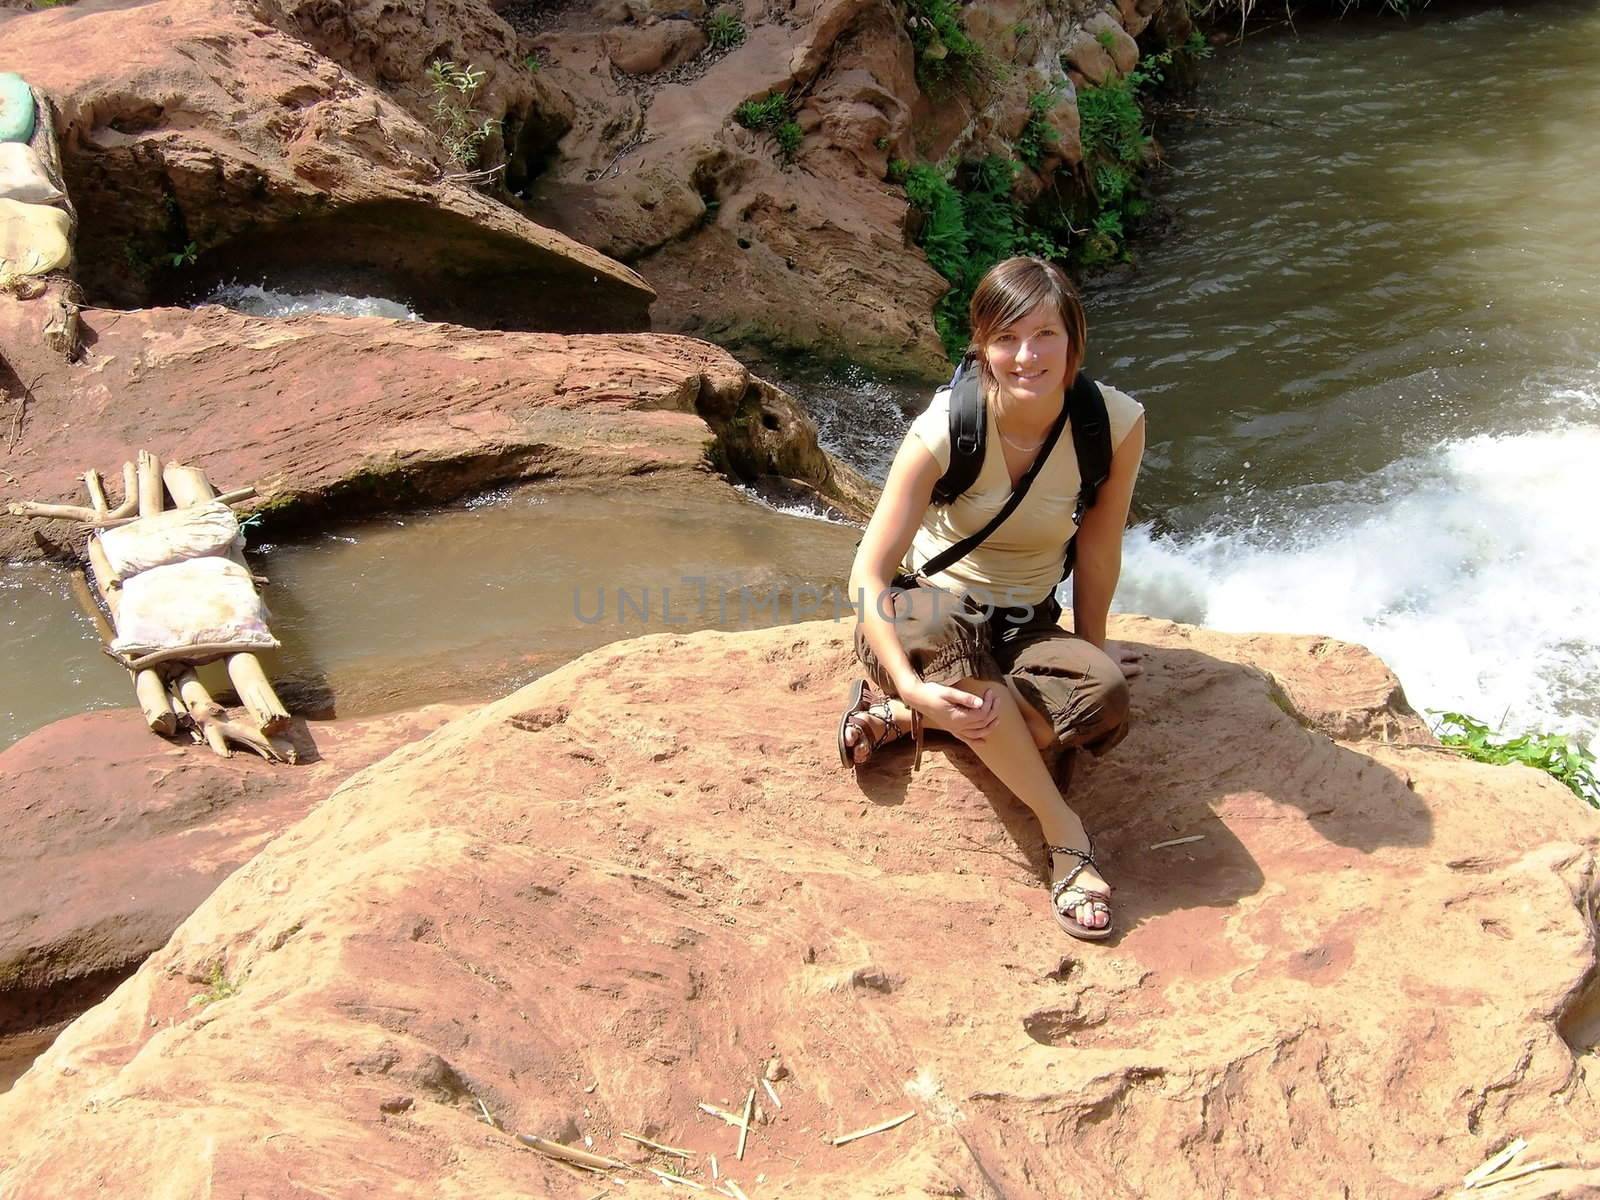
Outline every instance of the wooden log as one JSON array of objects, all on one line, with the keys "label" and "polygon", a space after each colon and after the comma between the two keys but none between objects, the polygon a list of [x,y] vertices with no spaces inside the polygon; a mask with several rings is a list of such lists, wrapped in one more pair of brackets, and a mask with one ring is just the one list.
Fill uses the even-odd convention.
[{"label": "wooden log", "polygon": [[160,459],[149,451],[141,450],[138,455],[137,466],[138,490],[138,513],[141,518],[159,514],[163,509],[163,483]]},{"label": "wooden log", "polygon": [[132,462],[124,462],[123,467],[123,501],[106,515],[112,520],[126,519],[136,514],[138,500],[136,468]]},{"label": "wooden log", "polygon": [[[262,731],[268,735],[281,733],[290,723],[290,714],[276,694],[258,657],[254,653],[244,652],[230,655],[226,660],[227,671],[242,704]],[[169,463],[162,473],[167,488],[177,506],[186,507],[210,501],[215,497],[215,490],[200,469],[180,463]],[[235,549],[228,556],[238,564],[248,570],[242,554]]]},{"label": "wooden log", "polygon": [[77,360],[81,347],[81,310],[83,306],[83,295],[78,285],[70,279],[52,277],[45,289],[45,313],[41,329],[45,345],[71,363]]},{"label": "wooden log", "polygon": [[231,743],[240,744],[273,762],[295,762],[296,755],[292,745],[281,739],[274,739],[242,723],[228,719],[225,710],[215,702],[199,679],[193,667],[186,667],[173,678],[176,689],[190,717],[213,751],[223,757],[232,757]]},{"label": "wooden log", "polygon": [[73,505],[52,504],[30,501],[23,501],[9,504],[7,510],[10,515],[58,520],[71,520],[89,524],[97,523],[104,515],[91,508]]},{"label": "wooden log", "polygon": [[[163,736],[170,736],[177,731],[178,721],[167,698],[165,684],[160,673],[152,669],[130,669],[139,705],[151,730]],[[99,592],[114,620],[118,610],[119,598],[105,582],[113,576],[112,568],[104,550],[94,537],[88,542],[88,553]],[[102,637],[109,631],[102,626]],[[110,639],[106,643],[109,651]]]},{"label": "wooden log", "polygon": [[102,516],[109,513],[110,507],[103,485],[102,479],[98,471],[92,468],[85,472],[82,478],[91,500],[91,505],[97,514]]},{"label": "wooden log", "polygon": [[[106,517],[80,522],[87,529],[99,529],[118,528],[132,523],[142,517],[138,516],[124,516],[119,518],[113,514]],[[230,505],[256,496],[256,489],[251,485],[220,494],[214,498]]]},{"label": "wooden log", "polygon": [[211,501],[216,495],[215,490],[199,468],[176,462],[169,462],[163,467],[162,477],[176,507],[183,508]]}]

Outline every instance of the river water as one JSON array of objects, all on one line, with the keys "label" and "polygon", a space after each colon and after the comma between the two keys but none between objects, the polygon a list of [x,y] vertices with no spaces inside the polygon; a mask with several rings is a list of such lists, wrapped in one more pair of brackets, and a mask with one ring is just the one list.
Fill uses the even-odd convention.
[{"label": "river water", "polygon": [[[1323,633],[1368,645],[1396,669],[1416,706],[1459,709],[1513,726],[1600,732],[1600,204],[1600,3],[1558,1],[1521,7],[1328,22],[1218,52],[1194,102],[1215,115],[1169,138],[1161,198],[1178,213],[1172,232],[1089,291],[1090,371],[1141,398],[1148,411],[1149,446],[1115,607],[1226,629]],[[858,378],[796,384],[816,408],[829,445],[880,477],[904,426],[895,404],[921,402]]]}]

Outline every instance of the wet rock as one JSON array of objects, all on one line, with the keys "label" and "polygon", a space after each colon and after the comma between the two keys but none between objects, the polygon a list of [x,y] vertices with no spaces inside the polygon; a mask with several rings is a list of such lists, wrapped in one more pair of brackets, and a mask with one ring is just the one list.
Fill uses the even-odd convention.
[{"label": "wet rock", "polygon": [[[0,306],[0,341],[15,372],[34,381],[27,423],[11,468],[15,495],[77,501],[70,490],[87,465],[119,479],[122,463],[140,446],[201,466],[214,481],[254,481],[260,493],[254,504],[269,524],[304,523],[452,499],[497,485],[533,479],[607,484],[636,475],[675,475],[701,482],[708,459],[739,480],[781,475],[850,513],[870,506],[870,488],[818,448],[815,427],[791,399],[714,346],[668,335],[567,336],[484,332],[376,318],[256,318],[217,308],[87,312],[84,325],[96,351],[93,372],[67,366],[33,342],[34,318],[26,301]],[[39,558],[35,521],[0,515],[0,558]]]},{"label": "wet rock", "polygon": [[[837,770],[831,732],[854,666],[846,628],[827,621],[750,633],[655,636],[599,650],[360,773],[228,879],[115,996],[78,1020],[0,1103],[0,1191],[18,1196],[183,1193],[238,1179],[263,1192],[359,1178],[361,1194],[559,1194],[572,1185],[562,1169],[483,1132],[470,1097],[482,1097],[507,1126],[628,1154],[611,1131],[706,1128],[697,1101],[727,1104],[748,1094],[751,1047],[776,1047],[805,1084],[752,1142],[745,1162],[771,1192],[817,1198],[847,1195],[1324,1195],[1331,1160],[1351,1196],[1443,1195],[1516,1132],[1533,1158],[1572,1163],[1539,1182],[1550,1194],[1584,1195],[1600,1186],[1585,1149],[1600,1139],[1600,1113],[1581,1084],[1596,1033],[1597,818],[1547,777],[1441,755],[1372,657],[1316,639],[1232,636],[1137,618],[1115,618],[1112,635],[1147,649],[1128,740],[1078,771],[1071,798],[1100,843],[1121,930],[1108,945],[1070,944],[1049,918],[1037,824],[958,743],[931,737],[919,774],[899,746],[858,776]],[[188,1011],[191,973],[220,960],[241,986],[226,1003]],[[850,1148],[822,1145],[815,1131],[860,1129],[913,1106],[919,1119]],[[396,1092],[434,1098],[405,1123],[371,1119]],[[1336,740],[1284,712],[1272,685],[1302,714],[1342,714]],[[890,990],[838,985],[865,963],[900,982]],[[683,752],[656,763],[641,728],[681,740]],[[568,719],[513,731],[509,717],[566,709]],[[793,691],[783,682],[800,669],[829,685]],[[711,800],[694,782],[745,780]],[[573,770],[573,748],[596,755],[592,769]],[[390,1063],[360,1076],[340,1063]]]}]

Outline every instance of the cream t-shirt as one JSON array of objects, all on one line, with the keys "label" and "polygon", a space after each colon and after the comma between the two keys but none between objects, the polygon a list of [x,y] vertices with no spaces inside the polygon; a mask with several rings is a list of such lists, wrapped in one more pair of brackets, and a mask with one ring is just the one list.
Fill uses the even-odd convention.
[{"label": "cream t-shirt", "polygon": [[[1042,602],[1059,582],[1067,543],[1077,530],[1072,520],[1081,479],[1068,423],[1021,505],[978,548],[929,580],[940,586],[974,594],[978,600],[1008,607]],[[948,506],[930,504],[901,568],[910,573],[945,549],[981,529],[1003,506],[1013,491],[991,404],[987,406],[987,435],[984,460],[973,486]],[[949,388],[940,388],[927,409],[914,420],[908,432],[931,452],[943,472],[950,464]],[[1099,386],[1107,408],[1113,449],[1120,446],[1143,411],[1141,403],[1102,382]]]}]

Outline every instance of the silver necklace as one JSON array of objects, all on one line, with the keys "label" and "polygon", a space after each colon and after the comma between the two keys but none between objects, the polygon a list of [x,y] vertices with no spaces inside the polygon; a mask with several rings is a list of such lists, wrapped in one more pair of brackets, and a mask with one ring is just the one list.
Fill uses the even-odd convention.
[{"label": "silver necklace", "polygon": [[1048,434],[1032,445],[1022,445],[1007,437],[1001,424],[1003,412],[997,411],[996,418],[996,427],[1003,442],[1019,452],[1024,453],[1031,453],[1040,449],[1048,438]]}]

